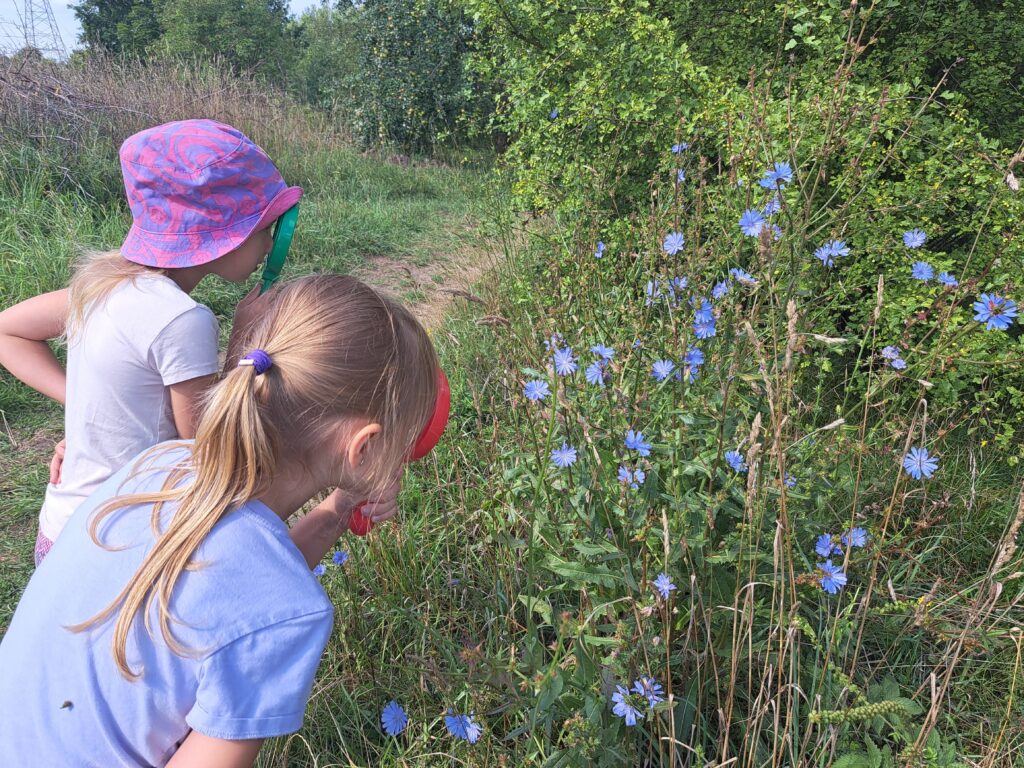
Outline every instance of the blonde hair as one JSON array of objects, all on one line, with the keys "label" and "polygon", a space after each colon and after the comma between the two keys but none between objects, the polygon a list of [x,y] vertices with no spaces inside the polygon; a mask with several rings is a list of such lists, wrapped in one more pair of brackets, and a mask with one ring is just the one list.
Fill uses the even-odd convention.
[{"label": "blonde hair", "polygon": [[[383,426],[378,439],[372,440],[363,484],[354,484],[351,478],[338,478],[347,490],[372,496],[385,488],[400,471],[433,411],[437,394],[437,358],[428,335],[408,310],[352,277],[326,275],[298,279],[275,291],[263,316],[246,333],[244,349],[263,349],[272,359],[272,368],[258,376],[253,366],[236,366],[210,391],[203,408],[189,457],[173,467],[159,491],[121,496],[106,503],[89,522],[90,536],[102,546],[96,533],[103,519],[116,510],[133,505],[152,504],[151,523],[156,542],[133,577],[108,607],[86,622],[68,628],[79,632],[118,613],[113,638],[114,661],[125,678],[138,679],[126,659],[126,643],[133,622],[141,610],[148,632],[153,601],[157,601],[160,630],[169,647],[181,656],[189,652],[171,633],[170,598],[182,571],[196,567],[192,556],[224,513],[267,491],[282,453],[311,462],[347,417],[364,417]],[[170,523],[161,531],[160,510],[168,501],[177,505]],[[162,449],[153,449],[141,458],[132,471],[138,473],[144,460]]]},{"label": "blonde hair", "polygon": [[69,284],[70,302],[69,315],[65,334],[70,337],[79,329],[84,322],[88,313],[101,304],[118,285],[126,280],[134,280],[139,277],[155,274],[166,274],[166,270],[134,263],[123,257],[119,250],[103,252],[87,252],[76,262],[72,278]]}]

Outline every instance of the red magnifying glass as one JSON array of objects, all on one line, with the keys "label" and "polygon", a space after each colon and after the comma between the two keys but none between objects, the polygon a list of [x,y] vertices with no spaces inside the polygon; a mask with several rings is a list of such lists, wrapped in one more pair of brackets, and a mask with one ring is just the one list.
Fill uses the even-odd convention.
[{"label": "red magnifying glass", "polygon": [[[410,453],[409,461],[417,460],[427,455],[436,445],[443,433],[448,422],[450,411],[450,389],[448,380],[443,370],[439,367],[437,371],[438,389],[434,412]],[[349,522],[349,530],[356,535],[365,536],[375,524],[362,512],[368,501],[364,501],[353,510]]]}]

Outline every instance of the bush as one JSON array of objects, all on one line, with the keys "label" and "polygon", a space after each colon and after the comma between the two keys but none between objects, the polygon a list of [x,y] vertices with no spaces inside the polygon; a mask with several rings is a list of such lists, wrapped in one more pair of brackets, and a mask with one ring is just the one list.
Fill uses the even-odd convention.
[{"label": "bush", "polygon": [[[820,296],[814,320],[822,333],[841,336],[873,315],[879,274],[888,284],[876,337],[905,351],[916,375],[930,382],[933,407],[957,410],[964,401],[973,401],[964,423],[1001,445],[1010,462],[1024,456],[1019,376],[1022,345],[1018,329],[996,336],[973,334],[973,303],[984,292],[1020,300],[1018,275],[1024,263],[1021,239],[1024,198],[1004,180],[1021,158],[988,137],[946,77],[925,86],[879,80],[874,61],[892,54],[880,48],[863,60],[865,49],[856,43],[878,25],[889,28],[902,17],[844,15],[830,6],[812,17],[799,5],[785,22],[773,50],[793,49],[793,61],[770,62],[759,77],[702,63],[687,47],[688,36],[655,7],[611,2],[602,13],[573,12],[551,4],[519,4],[519,16],[509,18],[484,1],[471,3],[491,37],[488,55],[478,61],[487,76],[508,83],[497,118],[514,139],[506,164],[521,205],[565,216],[590,246],[599,238],[613,241],[653,216],[665,230],[681,226],[701,257],[721,267],[768,268],[797,295]],[[763,169],[774,162],[787,162],[795,173],[776,218],[788,237],[749,255],[737,249],[743,238],[736,225],[744,209],[764,207],[773,197],[756,184]],[[825,372],[860,393],[865,385],[863,350],[853,350],[840,367]],[[813,253],[829,239],[845,239],[850,251],[836,270],[824,269]],[[746,48],[727,36],[740,20],[732,19],[711,37],[746,63]],[[898,235],[915,227],[929,234],[923,252],[904,248]],[[936,277],[925,283],[911,278],[912,262],[929,261]],[[946,353],[954,339],[969,364],[959,366]],[[947,290],[935,280],[941,271],[954,275],[960,287]],[[668,149],[684,142],[693,146],[677,156]],[[763,17],[742,17],[763,32]],[[681,170],[686,180],[665,186]],[[907,390],[904,409],[918,394]],[[753,48],[769,48],[754,35]]]}]

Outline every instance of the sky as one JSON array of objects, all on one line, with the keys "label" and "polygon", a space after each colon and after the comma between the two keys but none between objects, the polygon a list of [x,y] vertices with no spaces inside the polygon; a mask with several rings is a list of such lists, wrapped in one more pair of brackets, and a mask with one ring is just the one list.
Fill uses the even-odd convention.
[{"label": "sky", "polygon": [[[0,51],[8,52],[19,47],[13,44],[18,34],[19,9],[23,8],[25,0],[0,0]],[[61,0],[50,0],[58,31],[68,52],[79,46],[77,39],[81,29],[72,9],[72,3]],[[318,5],[318,0],[290,0],[289,7],[292,14],[297,15],[306,9]],[[47,0],[35,0],[36,4]]]}]

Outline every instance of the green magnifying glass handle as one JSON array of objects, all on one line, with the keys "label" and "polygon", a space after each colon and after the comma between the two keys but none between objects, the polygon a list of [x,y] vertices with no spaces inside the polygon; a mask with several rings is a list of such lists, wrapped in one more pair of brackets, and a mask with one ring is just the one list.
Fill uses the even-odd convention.
[{"label": "green magnifying glass handle", "polygon": [[296,203],[281,216],[276,223],[273,238],[273,245],[263,271],[261,293],[265,293],[279,277],[285,263],[295,229],[300,204]]}]

